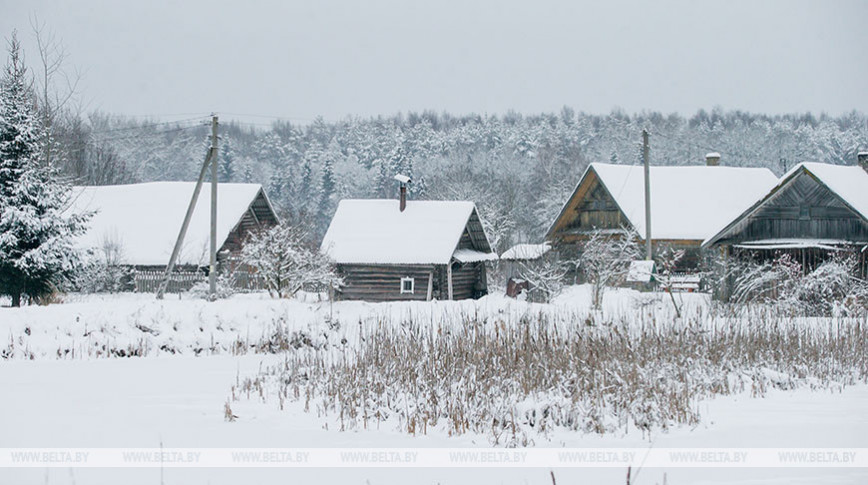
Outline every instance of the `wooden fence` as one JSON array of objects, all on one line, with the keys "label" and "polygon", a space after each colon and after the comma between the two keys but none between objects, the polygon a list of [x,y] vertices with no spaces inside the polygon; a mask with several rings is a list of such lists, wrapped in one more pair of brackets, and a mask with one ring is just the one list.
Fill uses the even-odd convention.
[{"label": "wooden fence", "polygon": [[[208,281],[208,275],[203,271],[187,271],[177,271],[172,273],[166,291],[168,293],[181,293],[187,291],[199,282]],[[231,287],[241,291],[254,291],[267,289],[264,279],[253,271],[249,271],[245,268],[236,268],[229,276]],[[134,287],[136,292],[156,293],[162,282],[165,275],[164,271],[150,270],[136,270],[133,275]]]},{"label": "wooden fence", "polygon": [[[207,276],[204,272],[198,271],[178,271],[171,274],[166,290],[167,293],[179,293],[187,291],[197,283],[207,280]],[[134,274],[135,291],[139,292],[156,293],[162,283],[165,273],[161,271],[137,270]]]}]

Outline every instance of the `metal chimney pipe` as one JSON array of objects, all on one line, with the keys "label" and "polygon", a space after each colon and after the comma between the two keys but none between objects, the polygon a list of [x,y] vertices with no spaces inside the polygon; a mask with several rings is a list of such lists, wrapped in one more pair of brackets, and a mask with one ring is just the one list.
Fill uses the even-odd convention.
[{"label": "metal chimney pipe", "polygon": [[400,183],[400,212],[403,212],[406,208],[407,185],[413,181],[407,175],[398,174],[392,177]]}]

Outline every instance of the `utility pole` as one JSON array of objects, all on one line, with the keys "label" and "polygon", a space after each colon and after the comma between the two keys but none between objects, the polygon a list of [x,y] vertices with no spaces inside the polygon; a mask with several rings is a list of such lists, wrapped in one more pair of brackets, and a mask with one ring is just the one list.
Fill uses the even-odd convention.
[{"label": "utility pole", "polygon": [[645,204],[645,230],[646,252],[646,260],[652,260],[651,225],[651,206],[650,183],[650,161],[649,134],[647,129],[643,129],[642,135],[643,137],[643,152],[644,174]]},{"label": "utility pole", "polygon": [[[217,124],[217,116],[212,114],[212,145],[209,150],[201,169],[183,222],[164,275],[163,281],[157,291],[157,299],[162,299],[167,288],[170,276],[174,269],[191,219],[195,209],[209,164],[212,166],[212,176],[215,172],[217,163],[217,140],[216,136]],[[213,247],[217,244],[214,230],[216,223],[216,206],[212,205],[211,223],[212,231],[212,257],[214,253]],[[212,197],[216,192],[216,187],[212,185]],[[215,293],[212,285],[211,290],[211,297]],[[214,185],[216,183],[216,177],[212,177]],[[211,265],[212,269],[215,265],[213,258]]]},{"label": "utility pole", "polygon": [[216,300],[217,253],[217,236],[216,232],[217,220],[218,162],[218,138],[217,134],[218,124],[218,119],[216,115],[212,115],[211,136],[211,150],[213,154],[211,161],[211,195],[210,218],[210,255],[209,278],[209,300],[213,301]]}]

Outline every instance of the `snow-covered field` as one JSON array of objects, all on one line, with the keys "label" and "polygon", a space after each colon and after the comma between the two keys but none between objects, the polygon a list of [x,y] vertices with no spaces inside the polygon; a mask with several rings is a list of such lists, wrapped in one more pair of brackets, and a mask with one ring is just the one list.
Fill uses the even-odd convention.
[{"label": "snow-covered field", "polygon": [[[224,421],[224,406],[233,385],[281,361],[280,347],[355,345],[362,322],[373,320],[396,322],[409,319],[442,323],[457,322],[469,315],[484,315],[511,323],[531,314],[587,316],[588,289],[574,286],[552,305],[530,304],[492,295],[477,302],[396,303],[320,302],[311,294],[306,301],[272,300],[262,295],[241,295],[215,303],[172,297],[156,302],[151,295],[69,296],[64,304],[16,309],[0,308],[0,372],[0,448],[35,447],[235,447],[458,447],[475,448],[492,446],[485,435],[470,433],[454,436],[433,432],[415,437],[392,426],[337,432],[334,417],[304,411],[302,401],[288,401],[282,411],[274,400],[241,399],[231,402],[236,421]],[[556,430],[547,439],[534,442],[537,447],[635,447],[639,448],[748,447],[865,447],[868,434],[868,386],[859,384],[843,387],[768,391],[763,398],[751,397],[748,392],[700,401],[701,423],[653,433],[651,439],[636,429],[602,435]],[[549,469],[377,469],[176,469],[0,468],[0,483],[193,483],[228,484],[294,480],[300,483],[553,483]],[[868,469],[803,468],[749,469],[647,468],[634,477],[634,483],[667,483],[866,483]],[[669,318],[669,297],[621,290],[607,293],[603,313],[613,318],[643,312]],[[557,483],[624,483],[626,470],[616,468],[554,469]],[[706,295],[680,295],[688,313],[704,311],[708,304]],[[131,354],[143,357],[116,358]]]},{"label": "snow-covered field", "polygon": [[[576,286],[568,289],[553,305],[533,304],[514,300],[501,295],[491,295],[480,300],[388,303],[344,302],[331,303],[309,294],[295,300],[275,300],[262,293],[244,294],[212,303],[186,296],[168,295],[161,301],[148,294],[90,295],[67,295],[63,304],[0,309],[0,358],[49,358],[74,359],[137,355],[204,355],[254,352],[258,346],[269,344],[277,331],[291,335],[296,332],[312,338],[333,339],[356,338],[360,321],[386,320],[398,323],[409,320],[460,323],[464,317],[478,315],[512,321],[542,313],[565,316],[587,314],[590,298],[588,286]],[[604,301],[604,313],[615,318],[622,314],[632,315],[639,309],[665,317],[673,312],[668,297],[625,290],[611,290]],[[688,311],[703,308],[707,303],[707,294],[679,294]],[[327,321],[340,323],[327,326]]]}]

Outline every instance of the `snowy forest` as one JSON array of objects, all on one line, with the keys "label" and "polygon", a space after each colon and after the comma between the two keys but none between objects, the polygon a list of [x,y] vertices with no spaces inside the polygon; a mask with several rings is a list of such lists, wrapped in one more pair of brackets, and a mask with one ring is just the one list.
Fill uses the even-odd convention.
[{"label": "snowy forest", "polygon": [[[716,109],[685,117],[677,114],[612,112],[604,115],[581,113],[565,106],[559,113],[531,115],[518,114],[457,116],[430,112],[328,121],[321,119],[300,123],[264,118],[262,123],[220,121],[220,181],[261,183],[284,219],[311,226],[313,235],[322,235],[340,198],[394,198],[398,189],[391,176],[399,172],[412,176],[411,197],[421,199],[464,199],[476,201],[497,251],[519,242],[534,242],[542,235],[590,161],[631,164],[640,162],[641,129],[647,128],[651,131],[652,163],[664,165],[703,164],[705,152],[721,151],[723,165],[767,167],[779,175],[797,163],[806,160],[837,164],[854,164],[857,152],[868,145],[868,117],[856,112],[836,117],[808,113],[774,116]],[[206,115],[177,122],[132,118],[100,112],[69,117],[55,135],[65,171],[76,184],[96,185],[163,180],[195,180],[209,142]]]}]

